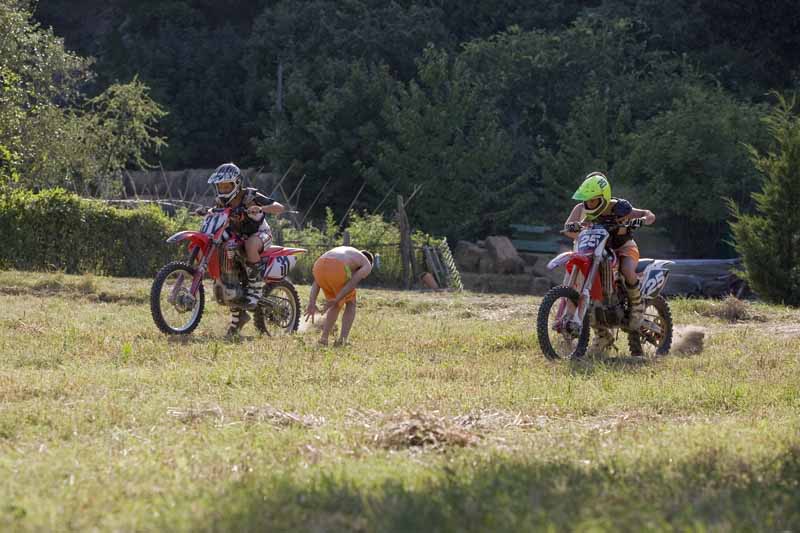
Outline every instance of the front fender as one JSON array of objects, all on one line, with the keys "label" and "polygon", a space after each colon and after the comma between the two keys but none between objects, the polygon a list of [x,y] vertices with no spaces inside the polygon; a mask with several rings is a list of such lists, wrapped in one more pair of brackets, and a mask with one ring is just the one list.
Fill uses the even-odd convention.
[{"label": "front fender", "polygon": [[198,246],[204,254],[207,250],[210,243],[210,237],[202,232],[196,231],[181,231],[174,234],[167,239],[166,242],[171,244],[178,243],[185,240],[189,240],[191,246]]},{"label": "front fender", "polygon": [[571,251],[567,251],[560,254],[549,262],[548,261],[547,267],[549,270],[553,270],[567,263],[574,254],[575,253]]}]

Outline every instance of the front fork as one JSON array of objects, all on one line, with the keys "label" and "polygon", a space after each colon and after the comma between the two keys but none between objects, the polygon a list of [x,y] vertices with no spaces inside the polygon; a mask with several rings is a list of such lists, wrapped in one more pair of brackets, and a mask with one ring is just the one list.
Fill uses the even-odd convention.
[{"label": "front fork", "polygon": [[[594,278],[597,274],[599,267],[599,262],[594,260],[588,274],[585,278],[580,291],[578,303],[573,313],[571,322],[581,324],[589,307],[591,300],[590,291]],[[569,287],[574,286],[579,271],[577,267],[573,267],[572,272],[565,275],[565,285]],[[559,317],[563,317],[566,310],[567,302],[562,300],[557,315]]]},{"label": "front fork", "polygon": [[[192,279],[192,283],[190,289],[190,293],[193,298],[196,296],[206,271],[208,262],[211,255],[216,250],[216,246],[211,246],[209,253],[204,255],[197,266],[196,271]],[[184,279],[183,273],[180,273],[178,278],[168,298],[168,302],[174,305],[183,285]],[[195,260],[201,249],[197,245],[192,252],[190,258],[189,263],[190,267]]]}]

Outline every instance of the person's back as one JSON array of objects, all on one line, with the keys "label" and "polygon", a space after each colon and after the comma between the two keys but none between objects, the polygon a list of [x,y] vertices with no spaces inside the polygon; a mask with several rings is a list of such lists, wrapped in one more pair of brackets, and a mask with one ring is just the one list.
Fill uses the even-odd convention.
[{"label": "person's back", "polygon": [[338,246],[327,251],[321,256],[322,258],[339,260],[345,264],[352,272],[364,266],[369,266],[370,262],[364,254],[356,248],[348,246]]}]

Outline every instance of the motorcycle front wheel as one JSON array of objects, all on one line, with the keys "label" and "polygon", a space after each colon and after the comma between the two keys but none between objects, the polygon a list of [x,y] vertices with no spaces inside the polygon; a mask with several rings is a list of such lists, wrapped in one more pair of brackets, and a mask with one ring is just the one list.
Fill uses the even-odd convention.
[{"label": "motorcycle front wheel", "polygon": [[282,280],[278,282],[266,284],[263,290],[262,296],[254,313],[254,324],[257,330],[270,336],[288,335],[296,332],[299,326],[300,312],[300,300],[296,288],[287,280]]},{"label": "motorcycle front wheel", "polygon": [[558,286],[551,289],[543,298],[538,310],[537,323],[537,334],[540,347],[545,357],[550,360],[576,358],[584,357],[588,346],[590,329],[589,324],[589,314],[586,313],[581,324],[576,324],[568,320],[578,303],[579,295],[577,291],[569,287],[563,286]]},{"label": "motorcycle front wheel", "polygon": [[151,289],[150,300],[151,314],[155,323],[159,330],[166,334],[171,335],[189,334],[199,325],[204,309],[204,289],[202,283],[199,287],[196,296],[191,295],[190,290],[195,273],[195,269],[187,263],[176,261],[165,265],[156,275]]}]

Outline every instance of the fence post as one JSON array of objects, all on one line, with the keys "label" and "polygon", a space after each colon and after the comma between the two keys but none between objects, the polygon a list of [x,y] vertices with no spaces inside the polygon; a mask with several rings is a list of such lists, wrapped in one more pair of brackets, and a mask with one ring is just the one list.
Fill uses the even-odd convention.
[{"label": "fence post", "polygon": [[404,206],[404,201],[402,195],[397,195],[397,210],[398,224],[400,236],[400,255],[402,271],[403,288],[410,289],[413,281],[412,279],[414,275],[413,260],[412,256],[413,252],[411,244],[410,230],[408,221]]}]

